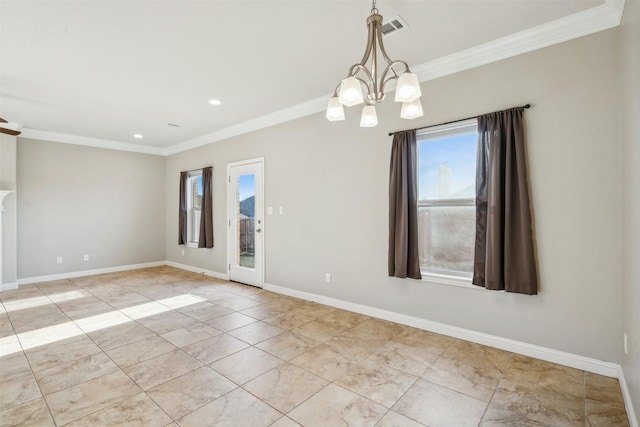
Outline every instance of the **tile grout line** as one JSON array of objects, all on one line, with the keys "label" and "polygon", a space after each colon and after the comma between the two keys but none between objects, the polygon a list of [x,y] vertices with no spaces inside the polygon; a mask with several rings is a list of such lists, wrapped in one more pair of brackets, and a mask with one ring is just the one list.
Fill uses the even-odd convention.
[{"label": "tile grout line", "polygon": [[498,389],[503,378],[509,362],[507,362],[503,368],[501,372],[500,378],[498,380],[488,401],[484,411],[482,415],[478,424],[478,427],[482,425],[485,417]]}]

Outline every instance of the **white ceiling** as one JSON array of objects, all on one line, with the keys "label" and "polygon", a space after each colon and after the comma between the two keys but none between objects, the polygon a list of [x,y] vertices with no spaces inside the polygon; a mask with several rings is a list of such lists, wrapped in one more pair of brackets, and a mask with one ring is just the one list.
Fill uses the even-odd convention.
[{"label": "white ceiling", "polygon": [[[25,125],[23,135],[67,142],[84,143],[163,154],[185,148],[323,109],[325,100],[353,64],[361,59],[365,44],[366,23],[372,3],[365,1],[265,1],[52,1],[0,1],[0,117]],[[385,46],[392,59],[404,59],[425,80],[617,25],[608,15],[620,15],[625,0],[474,0],[395,1],[378,0],[377,7],[385,19],[400,15],[410,27],[385,38]],[[450,66],[455,58],[458,64],[461,58],[472,58],[467,66]],[[214,97],[223,103],[215,108],[207,102]],[[526,49],[521,46],[524,35],[530,36]],[[144,134],[144,139],[134,139],[133,133]],[[506,55],[504,46],[511,46]]]}]

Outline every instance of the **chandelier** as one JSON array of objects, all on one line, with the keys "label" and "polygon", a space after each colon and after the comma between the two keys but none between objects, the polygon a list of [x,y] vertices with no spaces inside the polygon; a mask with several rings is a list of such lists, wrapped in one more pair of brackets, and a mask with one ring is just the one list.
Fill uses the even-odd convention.
[{"label": "chandelier", "polygon": [[[368,33],[366,50],[361,61],[351,66],[347,77],[337,86],[328,102],[326,116],[329,121],[345,120],[344,105],[349,107],[365,103],[362,110],[360,127],[372,127],[378,124],[375,105],[385,99],[385,87],[391,80],[396,80],[395,102],[402,102],[400,118],[411,119],[423,116],[421,101],[421,91],[416,74],[411,73],[407,63],[399,60],[392,61],[385,51],[382,39],[382,16],[377,13],[376,0],[372,0],[371,14],[367,20]],[[383,71],[379,74],[378,65],[379,53],[386,64]],[[366,89],[366,97],[362,89]]]}]

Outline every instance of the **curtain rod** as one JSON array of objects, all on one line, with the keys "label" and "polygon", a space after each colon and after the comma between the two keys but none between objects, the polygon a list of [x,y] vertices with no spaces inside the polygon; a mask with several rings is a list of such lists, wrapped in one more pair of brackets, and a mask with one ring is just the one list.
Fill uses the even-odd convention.
[{"label": "curtain rod", "polygon": [[[438,124],[430,125],[406,130],[404,131],[416,130],[420,130],[438,126],[450,124],[464,121],[476,118],[479,116],[473,116],[471,117],[467,117],[467,118],[450,121]],[[530,104],[526,104],[526,105],[519,107],[514,107],[510,109],[517,108],[521,108],[528,109],[532,106]],[[396,132],[391,132],[387,135],[391,136],[399,132],[404,132],[402,131],[394,131]],[[507,111],[505,110],[500,110],[503,111]],[[495,112],[499,112],[501,111],[497,111]],[[488,113],[491,114],[493,113]]]},{"label": "curtain rod", "polygon": [[191,169],[193,170],[180,171],[182,172],[186,172],[190,173],[191,172],[202,171],[202,169],[204,169],[208,167],[211,167],[212,169],[212,166],[206,166],[202,168]]}]

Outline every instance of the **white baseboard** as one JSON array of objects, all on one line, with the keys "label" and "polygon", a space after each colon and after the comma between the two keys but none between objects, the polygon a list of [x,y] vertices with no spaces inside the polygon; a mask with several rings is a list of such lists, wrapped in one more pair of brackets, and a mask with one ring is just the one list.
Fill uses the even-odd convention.
[{"label": "white baseboard", "polygon": [[618,378],[625,403],[626,411],[629,419],[630,427],[639,427],[638,419],[637,419],[629,389],[625,379],[624,374],[622,367],[620,367]]},{"label": "white baseboard", "polygon": [[619,377],[620,365],[531,344],[441,323],[403,314],[314,294],[295,290],[271,284],[265,284],[264,289],[278,293],[331,306],[406,325],[452,337],[485,345],[555,363],[610,377]]},{"label": "white baseboard", "polygon": [[166,265],[165,261],[156,261],[158,262],[153,262],[129,265],[124,266],[110,267],[98,269],[86,270],[50,275],[40,276],[28,278],[18,279],[17,284],[21,286],[22,285],[44,282],[74,278],[95,275],[146,268],[161,266]]},{"label": "white baseboard", "polygon": [[228,275],[210,270],[195,267],[170,261],[159,261],[153,262],[97,269],[89,270],[85,270],[72,272],[18,279],[16,283],[10,283],[2,284],[2,290],[18,289],[18,286],[30,284],[88,276],[124,271],[162,266],[169,266],[217,278],[224,280],[228,280]]},{"label": "white baseboard", "polygon": [[4,283],[0,284],[0,292],[8,290],[12,290],[17,289],[19,285],[18,282],[11,282],[9,283]]},{"label": "white baseboard", "polygon": [[165,261],[165,265],[197,273],[216,278],[223,280],[229,280],[228,274],[221,273],[214,271],[196,267],[171,261]]}]

